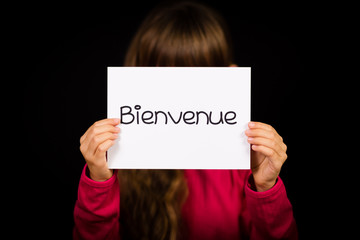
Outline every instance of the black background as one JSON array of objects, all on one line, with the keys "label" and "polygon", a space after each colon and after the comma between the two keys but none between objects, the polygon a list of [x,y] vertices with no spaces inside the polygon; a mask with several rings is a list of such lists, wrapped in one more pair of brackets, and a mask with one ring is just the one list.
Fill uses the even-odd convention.
[{"label": "black background", "polygon": [[[17,152],[24,162],[24,176],[21,180],[22,192],[20,203],[24,210],[19,213],[22,224],[26,227],[24,231],[26,235],[48,238],[70,239],[73,225],[73,209],[75,203],[79,178],[85,162],[79,150],[79,138],[93,122],[106,118],[106,66],[121,66],[125,52],[134,33],[148,11],[156,5],[157,1],[110,5],[87,4],[79,6],[58,4],[22,6],[21,10],[16,15],[20,20],[12,30],[12,45],[16,51],[14,64],[22,67],[13,71],[21,77],[23,104],[22,117],[26,143],[23,151]],[[318,98],[315,89],[321,85],[322,78],[318,78],[319,62],[324,50],[323,36],[328,25],[321,14],[321,8],[303,3],[297,3],[281,5],[249,5],[242,2],[208,1],[207,4],[215,8],[224,16],[230,28],[234,45],[235,64],[252,68],[252,120],[270,124],[280,133],[288,147],[288,159],[284,165],[280,175],[284,180],[288,195],[293,207],[301,238],[305,239],[324,234],[319,231],[319,225],[326,220],[321,209],[323,202],[323,193],[317,181],[319,177],[316,169],[319,159],[314,150],[317,146],[314,141],[310,141],[312,121],[322,110],[323,98]]]}]

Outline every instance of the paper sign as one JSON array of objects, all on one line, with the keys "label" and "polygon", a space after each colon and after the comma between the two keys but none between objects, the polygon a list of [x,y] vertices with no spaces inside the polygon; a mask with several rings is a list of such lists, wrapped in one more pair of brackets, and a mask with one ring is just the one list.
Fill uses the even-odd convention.
[{"label": "paper sign", "polygon": [[250,120],[250,75],[251,69],[247,67],[156,67],[108,67],[108,118],[121,118],[119,137],[116,142],[108,151],[107,155],[109,168],[122,169],[250,169],[250,147],[244,133]]}]

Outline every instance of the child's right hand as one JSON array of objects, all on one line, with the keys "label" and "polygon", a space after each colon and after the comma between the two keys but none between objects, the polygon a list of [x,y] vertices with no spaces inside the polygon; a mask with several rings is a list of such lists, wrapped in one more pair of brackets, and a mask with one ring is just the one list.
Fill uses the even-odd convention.
[{"label": "child's right hand", "polygon": [[106,157],[106,151],[116,142],[114,141],[118,136],[119,131],[120,133],[120,128],[116,127],[116,125],[120,124],[120,119],[114,119],[104,119],[96,122],[90,127],[88,129],[80,139],[80,150],[87,163],[90,174],[90,179],[97,181],[105,181],[112,177],[113,171],[109,169],[107,164]]}]

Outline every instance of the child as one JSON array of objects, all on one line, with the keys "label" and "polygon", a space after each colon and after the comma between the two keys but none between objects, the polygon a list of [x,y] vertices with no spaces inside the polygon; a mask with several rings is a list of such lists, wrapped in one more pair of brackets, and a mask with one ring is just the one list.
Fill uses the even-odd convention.
[{"label": "child", "polygon": [[[287,147],[275,129],[269,125],[258,122],[250,122],[245,133],[251,146],[251,170],[108,170],[106,159],[106,151],[112,146],[120,131],[120,119],[104,119],[93,124],[80,139],[80,149],[87,163],[81,176],[74,213],[74,239],[285,239],[297,239],[297,228],[293,216],[292,207],[287,197],[284,185],[279,176],[280,169],[287,157],[286,152]],[[221,67],[233,65],[229,36],[222,18],[212,10],[200,4],[185,2],[153,10],[143,22],[129,47],[125,60],[125,66],[206,66]]]}]

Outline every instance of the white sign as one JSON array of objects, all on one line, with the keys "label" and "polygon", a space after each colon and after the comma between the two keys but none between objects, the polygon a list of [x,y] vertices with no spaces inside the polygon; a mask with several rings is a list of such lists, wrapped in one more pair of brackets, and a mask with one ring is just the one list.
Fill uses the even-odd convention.
[{"label": "white sign", "polygon": [[109,168],[122,169],[250,169],[250,146],[244,133],[250,120],[250,77],[251,69],[247,67],[117,67],[108,67],[108,91],[107,108],[108,118],[121,118],[120,127],[121,131],[116,142],[108,151],[107,155]]}]

